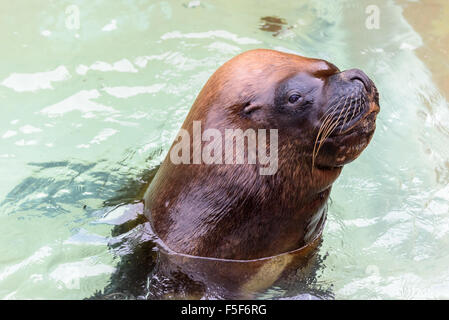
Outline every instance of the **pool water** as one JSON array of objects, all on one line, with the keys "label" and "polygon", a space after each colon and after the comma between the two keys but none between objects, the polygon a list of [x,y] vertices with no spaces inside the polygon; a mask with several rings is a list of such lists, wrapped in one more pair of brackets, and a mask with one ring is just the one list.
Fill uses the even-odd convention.
[{"label": "pool water", "polygon": [[[447,51],[449,5],[444,1],[375,1],[380,17],[378,28],[367,27],[370,1],[243,1],[231,0],[209,1],[38,1],[17,0],[0,3],[0,198],[0,297],[4,299],[86,299],[123,280],[116,272],[129,254],[138,258],[136,278],[125,278],[129,286],[143,286],[154,262],[154,252],[138,215],[141,205],[137,202],[168,149],[196,96],[210,75],[223,63],[238,53],[255,48],[268,48],[329,60],[342,70],[356,67],[365,71],[375,82],[380,94],[381,108],[373,141],[356,161],[346,166],[332,190],[327,222],[320,251],[323,261],[313,286],[331,290],[335,299],[376,299],[449,298],[449,98]],[[260,298],[299,297],[273,286]],[[430,23],[421,23],[421,15],[434,17]],[[137,296],[124,292],[123,299]]]}]

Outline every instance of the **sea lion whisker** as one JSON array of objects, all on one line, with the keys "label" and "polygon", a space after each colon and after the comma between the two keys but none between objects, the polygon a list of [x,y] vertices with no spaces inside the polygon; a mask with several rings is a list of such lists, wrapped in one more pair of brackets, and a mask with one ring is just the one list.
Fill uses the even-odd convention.
[{"label": "sea lion whisker", "polygon": [[[336,97],[332,99],[334,100],[331,100],[328,104],[329,106],[333,106],[335,102],[337,102],[337,105],[344,97],[343,95],[342,97],[338,96]],[[339,100],[338,103],[337,100],[338,100]]]},{"label": "sea lion whisker", "polygon": [[[329,113],[323,121],[323,123],[320,127],[320,129],[318,133],[318,137],[322,131],[323,130],[327,127],[326,126],[325,124],[328,124],[328,119],[329,121],[331,120],[333,115],[334,115],[333,111],[330,113]],[[336,105],[334,108],[335,111],[339,106],[340,105]]]},{"label": "sea lion whisker", "polygon": [[[324,131],[323,137],[320,139],[318,147],[315,152],[316,143],[315,141],[314,148],[312,154],[312,169],[313,169],[315,161],[316,158],[322,146],[325,141],[332,133],[338,125],[339,122],[343,111],[348,110],[350,109],[350,105],[348,109],[347,105],[346,107],[348,98],[351,97],[351,106],[352,104],[352,97],[354,96],[355,90],[354,90],[348,95],[347,95],[339,115],[338,116],[334,121],[326,122],[326,125],[324,129],[323,127],[323,133]],[[318,141],[320,132],[317,136],[316,141]]]},{"label": "sea lion whisker", "polygon": [[[315,154],[315,150],[316,144],[322,133],[323,132],[328,132],[328,128],[332,126],[332,120],[333,112],[329,113],[325,120],[323,122],[317,135],[316,141],[314,147],[312,155],[312,167],[313,169],[315,159],[318,154],[319,150],[320,149],[322,144],[327,137],[325,133],[325,138],[320,139],[320,143],[318,149]],[[336,121],[338,124],[339,117],[340,119],[341,114],[344,109],[344,105],[345,105],[348,98],[347,95],[342,108],[342,109]],[[341,101],[343,100],[344,96],[339,100],[338,104],[333,107],[333,110],[339,109]]]},{"label": "sea lion whisker", "polygon": [[331,135],[334,130],[338,125],[338,120],[336,121],[334,121],[332,125],[331,124],[329,128],[326,132],[324,136],[325,137],[320,140],[320,143],[316,152],[316,156],[315,157],[317,156],[323,144],[327,138]]},{"label": "sea lion whisker", "polygon": [[331,113],[336,110],[341,102],[345,97],[343,97],[345,96],[341,97],[339,101],[335,104],[334,105],[328,104],[331,105],[328,109],[321,117],[319,120],[321,121],[325,116]]},{"label": "sea lion whisker", "polygon": [[[359,113],[358,109],[360,105],[359,103],[356,108],[355,106],[352,111],[351,116],[348,122],[348,123],[352,123],[351,122],[353,118],[356,113],[356,109],[358,114],[358,111]],[[360,100],[360,98],[356,100],[356,102]]]},{"label": "sea lion whisker", "polygon": [[342,125],[340,129],[340,133],[341,133],[345,125],[347,118],[347,116],[349,112],[351,109],[353,101],[353,98],[355,94],[355,92],[354,90],[351,96],[351,101],[349,107],[348,107],[346,112],[344,116],[344,120]]},{"label": "sea lion whisker", "polygon": [[320,127],[317,135],[315,140],[314,147],[312,153],[312,169],[314,165],[314,163],[316,146],[321,134],[325,129],[327,126],[331,121],[333,113],[339,106],[344,97],[344,96],[339,98],[341,99],[335,105],[330,107],[323,115],[320,119],[320,121],[327,114],[326,118],[323,121]]},{"label": "sea lion whisker", "polygon": [[[361,95],[358,100],[357,98],[357,101],[361,101],[360,102],[357,107],[357,114],[360,114],[361,110],[361,106],[364,102],[362,101],[363,97]],[[355,108],[353,114],[351,117],[350,122],[351,122],[353,118],[356,113],[355,112]]]},{"label": "sea lion whisker", "polygon": [[317,156],[322,145],[327,138],[333,131],[338,124],[343,111],[345,110],[346,103],[349,96],[349,94],[346,98],[342,108],[341,109],[339,116],[335,119],[333,123],[331,121],[331,124],[326,127],[324,135],[324,138],[321,139],[317,150],[316,153],[315,157]]},{"label": "sea lion whisker", "polygon": [[313,150],[312,153],[312,171],[313,173],[314,164],[317,153],[315,153],[315,152],[319,138],[320,138],[321,134],[325,129],[330,122],[331,122],[332,118],[330,113],[323,122],[316,137]]},{"label": "sea lion whisker", "polygon": [[339,102],[335,106],[331,108],[332,110],[326,117],[319,129],[315,142],[313,153],[314,154],[316,144],[321,135],[328,127],[332,122],[332,116],[334,115],[333,111],[337,110],[340,105],[340,104],[344,97],[342,97]]},{"label": "sea lion whisker", "polygon": [[366,102],[365,97],[362,96],[362,101],[360,105],[359,106],[358,112],[360,113],[362,110],[362,105],[364,109],[366,105]]},{"label": "sea lion whisker", "polygon": [[[341,104],[344,99],[348,97],[345,96],[340,96],[342,97],[337,97],[333,102],[328,104],[330,107],[329,106],[326,112],[325,112],[321,118],[322,118],[327,114],[336,110]],[[338,98],[338,102],[337,100]]]},{"label": "sea lion whisker", "polygon": [[337,122],[339,121],[341,116],[343,112],[347,107],[347,101],[349,97],[349,94],[346,98],[344,103],[341,109],[340,113],[337,118]]},{"label": "sea lion whisker", "polygon": [[333,127],[334,125],[338,125],[339,122],[342,114],[345,109],[347,109],[346,104],[346,98],[345,103],[342,108],[339,115],[335,120],[334,118],[334,122],[329,125],[330,126],[325,129],[324,137],[325,135],[326,139],[329,135],[330,134],[329,131],[334,129]]},{"label": "sea lion whisker", "polygon": [[353,118],[356,114],[360,114],[361,112],[361,108],[364,104],[364,96],[362,95],[360,95],[358,99],[355,101],[360,101],[357,106],[357,112],[355,112],[356,108],[354,108],[354,110],[350,119],[349,122],[351,122]]}]

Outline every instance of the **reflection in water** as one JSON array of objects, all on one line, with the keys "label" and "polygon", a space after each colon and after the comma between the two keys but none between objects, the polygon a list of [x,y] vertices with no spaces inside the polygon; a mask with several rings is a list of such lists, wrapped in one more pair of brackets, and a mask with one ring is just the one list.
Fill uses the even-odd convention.
[{"label": "reflection in water", "polygon": [[[5,211],[11,213],[32,210],[34,215],[55,216],[62,213],[71,213],[66,207],[76,205],[80,208],[87,209],[88,199],[105,198],[104,206],[112,206],[120,204],[131,203],[140,198],[145,191],[147,184],[152,179],[158,167],[141,171],[141,176],[137,179],[133,178],[125,179],[119,175],[96,168],[99,163],[84,163],[61,161],[62,162],[28,163],[28,165],[38,168],[32,176],[25,179],[7,194],[1,205]],[[57,174],[61,172],[65,174]]]},{"label": "reflection in water", "polygon": [[267,16],[260,18],[261,22],[260,27],[259,29],[263,31],[272,32],[273,36],[277,36],[282,29],[283,25],[287,24],[285,20],[285,19],[280,18],[271,16]]}]

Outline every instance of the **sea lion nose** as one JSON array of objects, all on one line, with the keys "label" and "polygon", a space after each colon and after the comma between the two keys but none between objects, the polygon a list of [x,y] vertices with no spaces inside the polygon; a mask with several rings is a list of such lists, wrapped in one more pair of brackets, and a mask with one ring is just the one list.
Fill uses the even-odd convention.
[{"label": "sea lion nose", "polygon": [[341,77],[346,80],[349,81],[357,81],[361,82],[364,86],[367,92],[371,92],[373,87],[373,83],[369,77],[361,70],[359,69],[350,69],[340,73]]}]

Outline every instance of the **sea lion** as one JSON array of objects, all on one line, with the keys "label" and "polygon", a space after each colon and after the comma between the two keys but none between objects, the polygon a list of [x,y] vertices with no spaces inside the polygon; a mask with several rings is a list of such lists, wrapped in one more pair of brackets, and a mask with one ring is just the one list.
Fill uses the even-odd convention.
[{"label": "sea lion", "polygon": [[[353,69],[341,72],[335,65],[326,61],[265,49],[258,49],[245,52],[224,63],[209,79],[200,92],[182,126],[182,131],[189,133],[190,145],[194,145],[194,122],[200,123],[202,130],[214,129],[221,133],[228,129],[277,130],[278,146],[278,161],[276,173],[261,175],[262,163],[224,164],[205,164],[195,159],[195,149],[188,152],[187,163],[174,163],[168,154],[144,195],[144,213],[148,218],[155,233],[168,249],[184,255],[233,260],[261,259],[288,252],[305,246],[319,237],[326,218],[326,205],[332,184],[340,174],[343,166],[357,158],[369,143],[375,130],[375,122],[379,109],[378,92],[373,82],[361,70]],[[200,147],[206,148],[215,142],[200,140]],[[245,151],[244,157],[247,161],[251,155]],[[169,153],[174,149],[179,138],[172,146]]]}]

